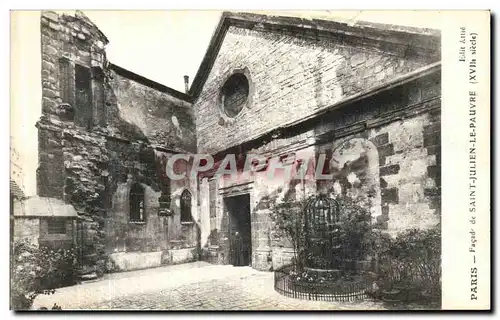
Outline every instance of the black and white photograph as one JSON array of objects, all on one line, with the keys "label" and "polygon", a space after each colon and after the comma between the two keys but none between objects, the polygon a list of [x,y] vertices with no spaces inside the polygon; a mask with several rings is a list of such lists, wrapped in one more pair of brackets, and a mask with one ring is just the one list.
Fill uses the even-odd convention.
[{"label": "black and white photograph", "polygon": [[[11,11],[11,59],[19,58],[11,67],[11,81],[21,93],[11,96],[10,163],[10,310],[106,310],[223,311],[320,310],[343,311],[444,310],[442,169],[445,140],[443,133],[442,82],[443,36],[438,24],[432,24],[440,12],[312,11],[143,11],[45,10],[41,11]],[[457,29],[455,43],[465,45],[454,57],[471,68],[477,33]],[[461,237],[469,242],[458,255],[475,259],[485,245],[478,230],[470,227]],[[467,300],[485,299],[486,293],[477,289],[477,269],[467,261]],[[466,192],[471,207],[462,209],[477,215],[463,220],[488,219],[489,214],[475,207],[475,188]],[[468,95],[462,114],[475,116],[475,95],[463,89]],[[463,169],[471,183],[476,183],[475,165]],[[461,130],[475,139],[475,119]],[[466,159],[477,159],[472,149]]]}]

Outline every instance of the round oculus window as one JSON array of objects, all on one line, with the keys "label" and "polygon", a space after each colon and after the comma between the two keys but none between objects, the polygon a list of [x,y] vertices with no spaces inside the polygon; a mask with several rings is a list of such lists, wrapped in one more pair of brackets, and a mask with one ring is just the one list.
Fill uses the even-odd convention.
[{"label": "round oculus window", "polygon": [[249,92],[249,82],[247,78],[244,74],[240,73],[236,73],[229,77],[222,88],[222,106],[226,115],[230,117],[234,117],[241,112],[248,98]]}]

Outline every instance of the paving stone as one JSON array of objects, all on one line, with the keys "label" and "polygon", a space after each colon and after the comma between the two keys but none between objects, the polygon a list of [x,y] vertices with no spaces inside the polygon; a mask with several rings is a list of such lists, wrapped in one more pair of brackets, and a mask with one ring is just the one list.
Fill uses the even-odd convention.
[{"label": "paving stone", "polygon": [[300,300],[284,297],[273,290],[273,273],[259,271],[249,268],[237,268],[230,266],[214,266],[206,264],[196,263],[197,267],[190,264],[184,269],[177,267],[168,267],[131,272],[129,277],[125,274],[110,275],[105,280],[58,289],[54,295],[38,297],[34,304],[39,306],[57,303],[62,306],[64,310],[72,309],[99,310],[132,310],[136,309],[147,310],[334,310],[385,309],[381,303],[372,301],[362,301],[350,303],[344,303]]}]

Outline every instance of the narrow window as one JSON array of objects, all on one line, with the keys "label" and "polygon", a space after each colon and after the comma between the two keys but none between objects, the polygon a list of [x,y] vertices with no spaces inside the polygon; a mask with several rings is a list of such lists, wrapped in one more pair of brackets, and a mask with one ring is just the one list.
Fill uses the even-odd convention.
[{"label": "narrow window", "polygon": [[130,204],[130,222],[145,222],[145,216],[144,193],[144,188],[140,184],[136,183],[131,188],[129,200]]},{"label": "narrow window", "polygon": [[73,67],[70,61],[66,58],[59,58],[59,69],[60,77],[59,79],[61,95],[62,102],[68,104],[72,107],[74,107],[75,101],[75,87],[74,72]]},{"label": "narrow window", "polygon": [[209,214],[210,218],[215,218],[216,216],[216,212],[217,192],[217,186],[216,184],[218,180],[217,179],[213,179],[209,181]]},{"label": "narrow window", "polygon": [[160,202],[160,206],[162,209],[171,207],[170,206],[171,201],[171,197],[170,180],[168,175],[166,172],[166,164],[162,159],[160,166],[161,166],[160,170],[162,171],[160,175],[160,187],[161,191]]},{"label": "narrow window", "polygon": [[50,219],[47,221],[48,225],[48,234],[66,234],[66,221],[63,219]]},{"label": "narrow window", "polygon": [[102,126],[106,126],[106,110],[105,106],[104,77],[105,77],[103,69],[99,67],[92,67],[91,71],[92,75],[92,97],[93,108],[92,106],[93,114],[93,123]]},{"label": "narrow window", "polygon": [[188,190],[184,190],[181,196],[180,211],[181,209],[181,222],[192,222],[191,208],[191,204],[192,198],[190,193]]},{"label": "narrow window", "polygon": [[170,207],[171,200],[170,193],[170,188],[169,181],[162,181],[161,186],[162,191],[161,195],[159,199],[160,210],[166,213]]},{"label": "narrow window", "polygon": [[93,112],[92,111],[92,102],[91,79],[91,72],[89,68],[78,65],[75,65],[75,103],[76,117],[75,124],[79,126],[91,129],[93,124],[92,119]]},{"label": "narrow window", "polygon": [[167,163],[166,157],[162,156],[160,161],[156,162],[158,167],[156,168],[159,172],[159,182],[161,193],[159,200],[159,204],[160,208],[159,212],[159,216],[166,216],[170,215],[171,196],[170,187],[170,180],[168,175],[166,171],[166,167]]}]

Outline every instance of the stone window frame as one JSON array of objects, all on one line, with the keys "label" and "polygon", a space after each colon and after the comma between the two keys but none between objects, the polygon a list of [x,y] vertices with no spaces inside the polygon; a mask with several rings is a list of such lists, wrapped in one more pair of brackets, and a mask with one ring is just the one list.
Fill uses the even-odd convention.
[{"label": "stone window frame", "polygon": [[[180,195],[179,199],[180,219],[181,224],[190,224],[194,223],[194,220],[192,214],[193,213],[192,208],[193,195],[191,191],[186,188],[187,189],[184,189]],[[189,202],[187,205],[186,202],[189,198]]]},{"label": "stone window frame", "polygon": [[[219,121],[219,125],[232,124],[235,120],[241,116],[246,108],[250,109],[252,105],[255,88],[250,71],[246,66],[242,68],[235,68],[231,70],[219,85],[219,93],[217,99],[217,103],[220,117]],[[229,116],[226,111],[224,107],[224,99],[223,88],[229,79],[236,74],[241,74],[245,76],[248,82],[248,94],[247,98],[240,111],[233,117]]]},{"label": "stone window frame", "polygon": [[[104,71],[101,66],[88,65],[69,57],[68,55],[64,55],[58,59],[58,84],[61,100],[58,104],[56,113],[62,121],[67,121],[72,122],[77,126],[90,131],[97,125],[106,126],[106,118],[104,106],[104,99],[105,93],[104,80],[105,78]],[[89,82],[85,89],[87,94],[86,103],[80,105],[77,97],[84,97],[79,93],[82,88],[78,86],[84,82]],[[83,71],[85,73],[85,77],[79,77]]]},{"label": "stone window frame", "polygon": [[[146,221],[146,216],[145,195],[145,189],[143,185],[135,181],[130,188],[128,199],[129,199],[129,222],[136,224],[144,224]],[[142,202],[142,207],[140,206]]]},{"label": "stone window frame", "polygon": [[62,121],[66,121],[75,122],[75,62],[65,56],[63,56],[58,59],[58,66],[59,70],[58,83],[60,94],[61,103],[59,104],[57,109],[57,113]]}]

